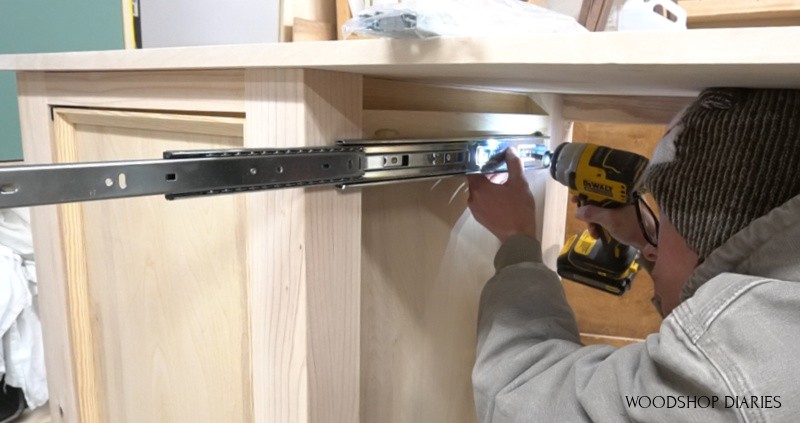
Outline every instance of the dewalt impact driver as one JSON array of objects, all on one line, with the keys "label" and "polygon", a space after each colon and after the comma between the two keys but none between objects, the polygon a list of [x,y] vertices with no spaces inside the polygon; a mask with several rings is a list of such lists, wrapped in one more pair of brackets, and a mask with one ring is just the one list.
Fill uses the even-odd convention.
[{"label": "dewalt impact driver", "polygon": [[[571,194],[577,196],[579,205],[593,205],[609,208],[616,208],[637,202],[635,188],[648,162],[646,158],[634,153],[591,144],[579,144],[565,143],[558,146],[552,156],[550,170],[552,177],[569,188]],[[635,248],[622,244],[613,238],[605,228],[599,228],[601,235],[599,239],[594,239],[587,229],[578,235],[573,235],[565,244],[557,261],[557,271],[561,276],[620,296],[629,289],[632,280],[638,270],[637,256],[638,252]]]}]

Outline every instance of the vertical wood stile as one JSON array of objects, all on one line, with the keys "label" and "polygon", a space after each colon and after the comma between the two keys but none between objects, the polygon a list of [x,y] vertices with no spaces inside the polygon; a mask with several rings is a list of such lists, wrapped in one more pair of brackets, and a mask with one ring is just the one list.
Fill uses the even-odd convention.
[{"label": "vertical wood stile", "polygon": [[[250,234],[248,245],[252,342],[254,421],[259,422],[352,422],[358,419],[359,389],[361,195],[359,191],[343,193],[329,188],[293,189],[248,195],[247,217]],[[338,138],[358,138],[361,134],[361,76],[326,71],[254,69],[246,72],[246,111],[245,146],[278,148],[304,146],[329,146]]]},{"label": "vertical wood stile", "polygon": [[[45,346],[45,361],[47,370],[50,412],[54,423],[79,422],[80,406],[78,400],[78,389],[72,357],[66,264],[61,252],[63,241],[59,228],[59,215],[57,206],[42,206],[31,208],[34,247],[37,255],[50,257],[37,263],[39,302],[39,309]],[[18,80],[19,107],[25,164],[50,163],[54,158],[52,129],[44,73],[19,73]],[[41,232],[35,228],[48,228]]]},{"label": "vertical wood stile", "polygon": [[[103,412],[97,387],[97,369],[94,353],[91,301],[89,291],[89,281],[83,232],[84,220],[80,204],[74,203],[58,206],[58,212],[63,243],[61,249],[64,253],[66,268],[70,334],[72,349],[72,364],[75,371],[79,409],[80,421],[84,423],[101,423]],[[74,126],[58,115],[54,115],[53,129],[54,133],[53,162],[77,162],[78,158],[75,130]]]},{"label": "vertical wood stile", "polygon": [[[549,268],[555,270],[556,262],[564,241],[565,227],[564,218],[566,214],[568,199],[568,188],[548,176],[545,185],[545,195],[546,201],[543,205],[542,218],[538,228],[541,238],[543,261]],[[551,151],[558,145],[564,142],[571,142],[572,134],[572,122],[564,119],[562,114],[563,104],[562,96],[555,94],[540,94],[533,97],[537,103],[547,111],[550,119],[550,147]]]}]

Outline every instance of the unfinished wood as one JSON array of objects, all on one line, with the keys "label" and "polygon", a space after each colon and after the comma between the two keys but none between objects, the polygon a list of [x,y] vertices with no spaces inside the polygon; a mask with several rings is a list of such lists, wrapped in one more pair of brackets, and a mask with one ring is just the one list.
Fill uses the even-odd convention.
[{"label": "unfinished wood", "polygon": [[613,1],[614,0],[583,0],[582,2],[578,20],[579,23],[591,31],[603,31],[607,22]]},{"label": "unfinished wood", "polygon": [[291,23],[296,18],[321,22],[335,22],[336,16],[335,4],[328,0],[293,0],[288,3],[291,7],[286,7],[286,2],[284,12],[287,23]]},{"label": "unfinished wood", "polygon": [[[31,207],[32,233],[37,259],[37,275],[39,291],[39,310],[44,343],[44,350],[49,396],[49,409],[54,422],[77,422],[79,417],[79,407],[70,339],[70,316],[68,304],[66,265],[62,254],[63,236],[58,230],[59,220],[56,206]],[[54,152],[52,129],[44,75],[40,73],[20,73],[17,79],[21,128],[25,164],[52,163]]]},{"label": "unfinished wood", "polygon": [[[457,136],[479,136],[489,134],[506,134],[523,135],[547,131],[548,117],[535,115],[476,113],[396,111],[386,110],[364,110],[364,133],[366,137],[381,139],[404,138],[439,137],[455,134],[450,128],[459,128]],[[409,126],[408,122],[415,122]]]},{"label": "unfinished wood", "polygon": [[364,205],[362,249],[362,310],[361,421],[393,423],[414,422],[475,422],[471,380],[475,343],[475,326],[480,290],[493,273],[492,260],[498,241],[472,218],[466,207],[465,178],[450,178],[439,181],[429,181],[363,189]]},{"label": "unfinished wood", "polygon": [[793,25],[800,25],[800,1],[794,0],[685,0],[679,1],[679,5],[686,10],[688,15],[687,24],[688,28],[708,28],[766,26]]},{"label": "unfinished wood", "polygon": [[238,117],[199,115],[190,115],[171,113],[138,112],[111,110],[102,110],[75,108],[56,108],[55,113],[70,124],[88,124],[96,126],[106,126],[122,128],[197,134],[216,135],[230,137],[243,137],[244,116]]},{"label": "unfinished wood", "polygon": [[788,40],[800,39],[800,27],[780,28],[748,28],[663,32],[615,32],[544,34],[511,37],[439,38],[420,40],[362,40],[358,42],[336,41],[251,45],[215,46],[78,53],[0,56],[0,70],[89,70],[226,69],[255,67],[310,68],[349,72],[388,79],[417,79],[432,83],[460,85],[523,92],[547,92],[593,94],[691,96],[708,86],[748,86],[800,88],[800,50],[763,47],[782,45]]},{"label": "unfinished wood", "polygon": [[[86,258],[85,241],[82,231],[84,223],[82,208],[76,204],[68,204],[58,207],[59,224],[63,239],[62,252],[66,266],[68,320],[70,332],[72,359],[72,366],[75,372],[80,422],[102,422],[101,416],[106,414],[106,410],[100,400],[102,394],[99,390],[94,341],[94,328],[91,321],[92,311],[91,300],[87,283],[88,274]],[[57,115],[54,124],[54,162],[79,162],[75,128]]]},{"label": "unfinished wood", "polygon": [[48,405],[46,404],[34,410],[26,409],[15,423],[52,423],[53,419],[50,414]]},{"label": "unfinished wood", "polygon": [[130,109],[196,111],[201,112],[225,112],[244,113],[244,87],[242,70],[212,70],[214,71],[170,72],[80,72],[48,73],[46,81],[48,93],[55,98],[60,106],[73,106]]},{"label": "unfinished wood", "polygon": [[299,18],[295,18],[293,24],[292,29],[293,33],[292,38],[293,42],[308,41],[315,41],[332,40],[336,39],[336,36],[334,24],[326,22],[322,22]]},{"label": "unfinished wood", "polygon": [[336,24],[337,40],[344,40],[344,36],[342,30],[344,24],[352,15],[349,5],[348,0],[336,0],[335,7],[336,5]]},{"label": "unfinished wood", "polygon": [[800,17],[789,15],[784,16],[778,16],[769,18],[755,19],[751,20],[744,17],[735,17],[730,20],[718,20],[702,22],[696,22],[686,23],[689,29],[733,28],[742,27],[777,27],[800,26]]},{"label": "unfinished wood", "polygon": [[121,0],[122,21],[124,48],[129,49],[136,49],[134,22],[133,7],[133,0]]},{"label": "unfinished wood", "polygon": [[[653,284],[649,274],[643,270],[634,279],[631,290],[623,296],[619,297],[573,282],[565,280],[564,284],[568,301],[574,310],[580,331],[600,335],[642,339],[658,330],[662,319],[651,302],[653,294]],[[574,125],[573,137],[575,142],[598,144],[634,152],[650,157],[665,130],[665,125],[621,125],[579,122]],[[575,205],[571,202],[566,211],[566,237],[570,236],[586,229],[586,224],[574,218]]]},{"label": "unfinished wood", "polygon": [[[355,191],[342,193],[329,188],[293,189],[247,195],[247,220],[251,235],[248,246],[248,269],[251,279],[249,288],[252,340],[254,417],[256,422],[350,422],[358,420],[359,400],[361,241],[361,192]],[[265,70],[247,71],[246,81],[248,106],[245,139],[246,147],[284,147],[328,145],[336,138],[361,138],[362,83],[361,76],[310,70]]]},{"label": "unfinished wood", "polygon": [[543,115],[547,114],[526,95],[512,92],[506,92],[468,89],[461,87],[443,86],[400,81],[369,78],[364,78],[364,108],[368,110],[400,110],[492,113],[537,114]]},{"label": "unfinished wood", "polygon": [[[244,212],[244,198],[231,196],[219,198],[169,202],[157,196],[59,206],[68,284],[70,322],[81,422],[130,421],[194,421],[251,420],[249,335],[247,319],[245,252],[246,227],[240,217]],[[139,128],[133,130],[129,124],[111,126],[105,111],[98,112],[98,122],[92,122],[83,114],[79,123],[72,123],[56,112],[56,162],[160,158],[164,150],[241,147],[242,138],[179,132],[182,121],[177,118],[174,130]]]},{"label": "unfinished wood", "polygon": [[[538,231],[542,247],[543,263],[553,270],[556,270],[556,262],[564,241],[565,226],[560,223],[567,210],[568,191],[566,187],[556,181],[545,171],[545,177],[540,182],[544,191],[543,200],[537,203],[537,217]],[[563,101],[561,96],[552,94],[539,94],[532,97],[539,105],[549,112],[548,120],[551,152],[560,144],[566,142],[572,142],[572,122],[563,119]]]},{"label": "unfinished wood", "polygon": [[[368,188],[363,190],[362,265],[361,422],[475,422],[471,375],[474,358],[478,300],[483,286],[494,272],[492,261],[499,244],[491,234],[473,219],[467,208],[466,180],[461,177]],[[437,121],[436,116],[448,116],[454,113],[365,111],[365,132],[387,127],[404,136],[418,133],[422,121],[425,136],[440,137],[457,136],[480,129],[499,129],[503,126],[475,127],[482,115],[471,113],[464,119],[439,120],[439,125],[424,123]],[[544,203],[544,182],[550,177],[545,170],[529,173],[529,180],[540,204]],[[536,128],[546,133],[551,118],[527,115]],[[562,215],[555,221],[541,226],[561,226]],[[498,116],[489,114],[486,122]]]},{"label": "unfinished wood", "polygon": [[565,119],[575,121],[600,122],[634,124],[667,124],[685,107],[692,101],[692,97],[652,97],[572,95],[564,95],[563,100],[563,111]]},{"label": "unfinished wood", "polygon": [[295,19],[301,19],[320,22],[336,22],[336,11],[335,4],[328,0],[281,0],[280,14],[281,24],[281,29],[280,42],[298,41],[292,38],[296,32],[292,26],[296,23]]},{"label": "unfinished wood", "polygon": [[548,0],[527,0],[527,3],[530,3],[541,7],[545,7],[545,9],[548,5]]},{"label": "unfinished wood", "polygon": [[629,338],[608,336],[593,334],[581,333],[581,342],[585,345],[610,345],[619,348],[629,345],[644,342],[644,339]]},{"label": "unfinished wood", "polygon": [[[591,31],[594,31],[587,26],[588,17],[594,3],[594,0],[581,0],[581,5],[579,13],[577,18],[577,22],[585,27]],[[598,0],[598,3],[602,1],[603,0]]]}]

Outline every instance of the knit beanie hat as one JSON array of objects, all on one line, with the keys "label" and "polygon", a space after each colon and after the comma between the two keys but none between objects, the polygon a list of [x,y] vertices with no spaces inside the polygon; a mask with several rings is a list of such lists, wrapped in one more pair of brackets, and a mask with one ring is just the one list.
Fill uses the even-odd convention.
[{"label": "knit beanie hat", "polygon": [[703,259],[751,222],[800,193],[800,90],[720,88],[711,88],[703,91],[695,101],[677,117],[658,146],[643,179],[644,189],[651,192],[662,211],[685,240],[690,248]]}]

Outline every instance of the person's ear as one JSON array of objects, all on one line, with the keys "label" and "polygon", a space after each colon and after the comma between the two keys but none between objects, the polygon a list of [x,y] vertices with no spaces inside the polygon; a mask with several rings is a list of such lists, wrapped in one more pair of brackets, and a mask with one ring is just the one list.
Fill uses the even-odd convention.
[{"label": "person's ear", "polygon": [[645,259],[646,259],[651,262],[655,262],[656,261],[658,256],[658,252],[657,247],[653,246],[653,245],[648,243],[641,251],[641,252]]}]

